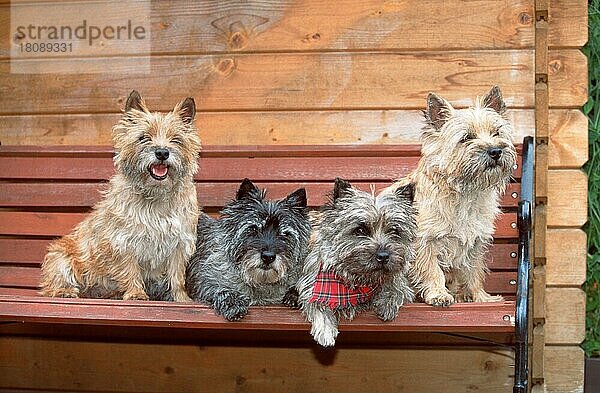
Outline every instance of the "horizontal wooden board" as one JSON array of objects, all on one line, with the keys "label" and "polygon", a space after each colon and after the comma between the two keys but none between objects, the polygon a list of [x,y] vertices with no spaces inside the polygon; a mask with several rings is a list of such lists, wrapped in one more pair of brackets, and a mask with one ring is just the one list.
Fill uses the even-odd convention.
[{"label": "horizontal wooden board", "polygon": [[[47,247],[50,240],[42,239],[14,238],[0,238],[0,265],[15,264],[19,265],[38,266],[42,260],[46,252]],[[493,244],[490,249],[487,255],[487,265],[490,269],[499,271],[506,270],[514,270],[516,267],[516,260],[517,244]]]},{"label": "horizontal wooden board", "polygon": [[584,384],[584,360],[585,358],[583,350],[578,346],[546,346],[544,352],[544,367],[545,387],[544,392],[553,393],[582,393]]},{"label": "horizontal wooden board", "polygon": [[588,65],[587,58],[580,50],[555,50],[548,53],[548,77],[549,105],[561,107],[580,107],[587,101],[588,89],[587,75]]},{"label": "horizontal wooden board", "polygon": [[585,294],[580,288],[547,288],[545,295],[545,310],[546,314],[545,327],[545,339],[546,344],[571,344],[578,345],[585,339],[585,319],[586,301]]},{"label": "horizontal wooden board", "polygon": [[[61,329],[56,329],[54,324],[23,324],[9,323],[0,325],[0,336],[37,337],[47,339],[66,339],[82,341],[94,341],[110,339],[111,342],[122,341],[152,344],[162,344],[166,342],[181,345],[190,344],[200,346],[206,345],[217,346],[287,347],[312,346],[314,342],[311,336],[305,331],[278,331],[276,335],[270,330],[254,330],[250,336],[245,330],[220,330],[173,328],[168,329],[141,327],[131,327],[80,325],[61,325]],[[480,340],[491,341],[500,345],[514,343],[514,333],[471,333],[467,335],[438,332],[379,332],[372,334],[353,331],[346,331],[339,337],[338,348],[347,347],[396,348],[419,347],[425,349],[433,347],[480,347],[485,344]],[[0,289],[1,294],[7,289]]]},{"label": "horizontal wooden board", "polygon": [[583,166],[588,159],[588,151],[587,147],[588,141],[588,120],[580,110],[549,110],[549,143],[548,164],[549,168],[577,168]]},{"label": "horizontal wooden board", "polygon": [[[26,267],[4,266],[0,265],[0,287],[35,289],[39,288],[40,278],[40,269],[37,267]],[[499,271],[497,272],[492,272],[487,276],[485,286],[487,292],[494,294],[514,295],[516,291],[516,272],[512,271]]]},{"label": "horizontal wooden board", "polygon": [[[244,157],[212,157],[200,159],[200,170],[194,178],[199,181],[210,182],[228,180],[239,182],[246,177],[256,181],[331,181],[337,177],[358,181],[392,181],[407,174],[416,167],[419,157],[359,157],[352,159],[333,157],[312,158],[296,157],[262,157],[258,158]],[[14,157],[9,159],[0,157],[0,167],[7,171],[1,177],[7,176],[11,178],[30,179],[65,179],[100,180],[107,179],[114,174],[113,160],[98,158],[71,158],[67,160],[53,157],[39,158]]]},{"label": "horizontal wooden board", "polygon": [[[258,182],[288,182],[293,180],[304,182],[333,181],[337,176],[351,181],[390,182],[407,174],[415,168],[419,159],[420,147],[416,145],[383,145],[351,146],[226,146],[203,150],[199,161],[200,170],[194,179],[205,182],[222,181],[232,181],[239,182],[246,177]],[[81,154],[77,148],[61,147],[23,147],[13,146],[0,150],[0,179],[77,180],[106,180],[115,173],[112,158],[112,147],[81,147]],[[519,178],[521,170],[521,158],[518,157],[513,177]],[[45,149],[49,155],[40,154]]]},{"label": "horizontal wooden board", "polygon": [[548,10],[549,31],[548,44],[551,47],[561,47],[570,46],[581,47],[587,42],[588,18],[587,2],[582,0],[550,0]]},{"label": "horizontal wooden board", "polygon": [[552,170],[548,172],[548,202],[547,225],[551,227],[581,227],[587,220],[587,177],[581,170]]},{"label": "horizontal wooden board", "polygon": [[[181,56],[152,57],[152,73],[147,75],[136,73],[145,58],[128,58],[57,60],[55,65],[23,60],[18,65],[22,67],[43,67],[47,74],[11,74],[9,61],[0,61],[0,83],[13,93],[0,96],[0,114],[21,114],[115,112],[120,110],[132,86],[146,86],[141,92],[152,110],[170,110],[176,102],[187,96],[195,96],[200,110],[228,111],[278,109],[376,109],[423,108],[428,91],[436,91],[458,106],[472,105],[476,96],[484,94],[492,82],[502,86],[507,104],[513,107],[530,107],[534,106],[533,87],[533,50],[518,51],[436,52],[280,54]],[[561,50],[550,52],[549,82],[551,107],[579,107],[587,100],[586,58],[579,50]],[[78,62],[104,70],[110,69],[110,73],[100,74],[63,73],[68,69],[76,68]]]},{"label": "horizontal wooden board", "polygon": [[[23,235],[46,236],[61,236],[71,231],[72,228],[86,217],[86,214],[80,213],[57,213],[0,211],[0,235]],[[500,215],[496,225],[495,238],[511,238],[513,239],[517,237],[517,229],[511,227],[516,223],[516,214],[512,213],[505,213]]]},{"label": "horizontal wooden board", "polygon": [[[221,145],[276,145],[371,144],[418,144],[423,125],[422,112],[415,110],[361,110],[339,111],[324,111],[220,112],[202,112],[197,115],[197,123],[204,146]],[[116,114],[74,114],[19,116],[0,116],[0,139],[4,145],[112,145],[111,129],[121,115]],[[587,118],[578,110],[552,109],[549,115],[550,138],[549,163],[550,168],[580,168],[587,160]],[[514,141],[521,142],[525,136],[534,135],[534,110],[513,109],[507,112],[515,130]]]},{"label": "horizontal wooden board", "polygon": [[[259,392],[263,393],[341,391],[350,393],[370,391],[404,391],[417,393],[434,392],[461,393],[472,391],[484,391],[488,393],[505,393],[512,383],[513,352],[499,347],[460,348],[434,347],[425,349],[385,347],[381,348],[341,347],[331,352],[314,346],[293,348],[210,346],[127,343],[77,342],[1,337],[0,344],[5,350],[0,353],[0,386],[15,389],[35,389],[64,391],[143,392]],[[31,370],[35,370],[36,378],[31,378]]]},{"label": "horizontal wooden board", "polygon": [[[251,330],[258,329],[281,330],[306,330],[308,325],[301,313],[284,307],[273,306],[265,307],[253,307],[243,320],[233,323],[227,322],[207,306],[196,304],[90,299],[67,299],[35,297],[25,297],[0,295],[0,320],[7,321],[130,326],[165,327],[182,327],[182,328]],[[384,324],[371,312],[363,313],[351,322],[341,322],[340,331],[419,331],[425,328],[429,331],[460,332],[506,332],[514,330],[514,318],[515,304],[513,300],[495,303],[459,303],[447,308],[437,308],[421,303],[414,303],[404,306],[395,320]]]},{"label": "horizontal wooden board", "polygon": [[546,284],[550,286],[581,286],[585,280],[586,276],[586,258],[587,254],[586,241],[586,234],[582,230],[576,229],[551,229],[547,231],[546,244]]},{"label": "horizontal wooden board", "polygon": [[[294,1],[250,1],[243,4],[194,2],[181,1],[163,1],[153,4],[150,21],[152,53],[195,53],[285,51],[370,50],[409,49],[413,50],[526,48],[534,45],[534,11],[532,1],[464,1],[424,2],[415,0],[392,4],[381,0],[322,2],[312,0]],[[577,0],[557,0],[552,2],[549,15],[549,46],[583,46],[587,37],[587,15],[584,1]],[[101,48],[89,49],[84,46],[76,53],[81,56],[121,53],[132,53],[123,40],[105,40]],[[13,38],[10,33],[10,8],[2,5],[0,12],[0,57],[9,57],[9,44]],[[119,22],[123,16],[119,9],[107,7],[102,19],[106,24]]]},{"label": "horizontal wooden board", "polygon": [[[3,183],[0,195],[0,207],[90,207],[101,199],[101,191],[107,188],[106,183],[65,183],[44,182],[40,183]],[[317,207],[323,205],[333,188],[333,183],[280,182],[274,183],[256,183],[257,186],[268,190],[268,198],[279,199],[301,187],[306,189],[309,207]],[[198,199],[201,206],[212,209],[220,208],[234,198],[240,183],[236,182],[220,183],[196,183]],[[520,198],[520,183],[510,183],[501,201],[502,207],[516,207]],[[352,186],[370,193],[374,186],[376,193],[389,186],[390,182],[365,183],[355,182]]]},{"label": "horizontal wooden board", "polygon": [[[198,112],[196,123],[204,146],[211,145],[301,145],[350,144],[418,144],[424,123],[422,110],[349,110],[345,111],[329,110],[327,111],[272,111],[250,112]],[[72,114],[24,116],[14,115],[0,116],[0,135],[4,145],[112,145],[111,132],[112,127],[121,117],[120,112],[110,114]],[[514,109],[506,114],[515,127],[515,141],[521,142],[525,136],[534,135],[534,110]]]}]

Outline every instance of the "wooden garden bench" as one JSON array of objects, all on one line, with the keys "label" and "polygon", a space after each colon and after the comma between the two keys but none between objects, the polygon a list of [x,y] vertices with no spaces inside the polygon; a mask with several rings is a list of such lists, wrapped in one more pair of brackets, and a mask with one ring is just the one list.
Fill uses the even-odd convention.
[{"label": "wooden garden bench", "polygon": [[[98,199],[107,179],[114,173],[111,147],[29,146],[0,146],[0,315],[0,321],[36,325],[41,335],[61,325],[88,325],[136,328],[145,327],[221,330],[305,331],[308,336],[309,326],[299,312],[281,307],[256,307],[240,322],[227,322],[206,306],[195,304],[87,299],[42,298],[37,292],[40,274],[40,265],[49,241],[70,231]],[[487,292],[504,295],[506,301],[499,303],[464,303],[445,308],[436,308],[423,304],[407,304],[393,322],[383,323],[371,312],[364,313],[353,322],[341,322],[340,331],[369,332],[435,332],[497,335],[497,341],[516,345],[515,364],[515,391],[525,391],[527,380],[527,333],[530,214],[532,196],[533,156],[532,138],[528,137],[518,148],[520,156],[514,177],[502,200],[503,213],[498,221],[495,240],[487,258],[491,273],[486,282]],[[388,185],[390,181],[409,172],[419,160],[420,145],[358,145],[354,146],[251,146],[205,147],[200,158],[201,171],[196,177],[199,202],[208,213],[216,213],[235,193],[241,179],[247,177],[269,190],[269,197],[281,197],[299,185],[307,188],[309,206],[315,208],[322,204],[337,175],[367,191],[374,184],[378,190]]]}]

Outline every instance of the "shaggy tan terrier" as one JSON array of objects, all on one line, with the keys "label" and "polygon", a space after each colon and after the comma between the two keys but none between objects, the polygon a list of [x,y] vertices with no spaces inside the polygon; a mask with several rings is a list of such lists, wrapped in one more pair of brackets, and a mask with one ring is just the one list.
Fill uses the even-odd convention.
[{"label": "shaggy tan terrier", "polygon": [[512,140],[513,128],[504,115],[506,110],[500,89],[495,86],[471,108],[456,110],[444,99],[432,93],[427,97],[427,108],[424,112],[426,123],[422,137],[422,156],[416,169],[408,177],[397,182],[387,189],[392,190],[408,182],[415,184],[415,201],[418,212],[417,221],[416,258],[411,268],[410,277],[425,302],[435,306],[449,306],[456,301],[479,302],[502,301],[502,296],[490,296],[484,289],[484,282],[487,271],[484,258],[487,247],[492,242],[496,218],[499,213],[499,199],[510,179],[516,160],[516,152]]},{"label": "shaggy tan terrier", "polygon": [[190,301],[184,289],[186,263],[195,250],[196,228],[199,210],[193,176],[198,170],[197,160],[200,148],[200,139],[194,126],[195,108],[194,99],[188,98],[176,105],[173,111],[165,114],[149,112],[138,92],[133,91],[128,98],[123,117],[113,128],[113,139],[116,151],[114,162],[117,174],[111,179],[103,200],[96,205],[90,215],[75,228],[73,232],[51,243],[42,265],[41,295],[63,297],[110,297],[147,300],[167,286],[168,300]]}]

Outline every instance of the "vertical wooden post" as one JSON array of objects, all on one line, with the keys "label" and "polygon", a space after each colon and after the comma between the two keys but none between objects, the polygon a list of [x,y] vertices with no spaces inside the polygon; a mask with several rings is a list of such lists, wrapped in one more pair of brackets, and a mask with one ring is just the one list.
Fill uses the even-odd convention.
[{"label": "vertical wooden post", "polygon": [[548,158],[549,129],[548,124],[549,101],[548,82],[548,0],[535,0],[535,129],[536,146],[535,171],[535,202],[534,227],[534,262],[533,275],[532,330],[531,373],[532,391],[537,392],[544,389],[545,303],[546,271],[547,196]]}]

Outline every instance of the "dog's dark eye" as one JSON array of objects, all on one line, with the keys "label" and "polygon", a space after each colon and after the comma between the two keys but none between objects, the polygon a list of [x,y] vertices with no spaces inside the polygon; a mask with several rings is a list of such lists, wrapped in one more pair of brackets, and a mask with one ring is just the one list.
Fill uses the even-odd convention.
[{"label": "dog's dark eye", "polygon": [[400,237],[402,237],[402,232],[399,228],[395,227],[394,227],[390,229],[390,233],[395,236]]},{"label": "dog's dark eye", "polygon": [[469,134],[464,135],[460,141],[462,143],[467,142],[467,141],[475,139],[475,135],[471,133],[467,133]]},{"label": "dog's dark eye", "polygon": [[492,137],[499,137],[500,135],[499,130],[496,130],[493,134],[492,132]]},{"label": "dog's dark eye", "polygon": [[150,138],[146,135],[142,135],[138,138],[139,142],[146,143],[144,142],[149,142],[150,140]]},{"label": "dog's dark eye", "polygon": [[367,226],[365,225],[361,225],[354,229],[353,233],[357,236],[368,236],[369,234],[369,230]]},{"label": "dog's dark eye", "polygon": [[248,232],[250,235],[254,235],[258,234],[259,229],[257,225],[252,225],[248,227]]},{"label": "dog's dark eye", "polygon": [[183,145],[183,141],[182,140],[178,138],[175,138],[170,141],[173,143],[179,145]]}]

